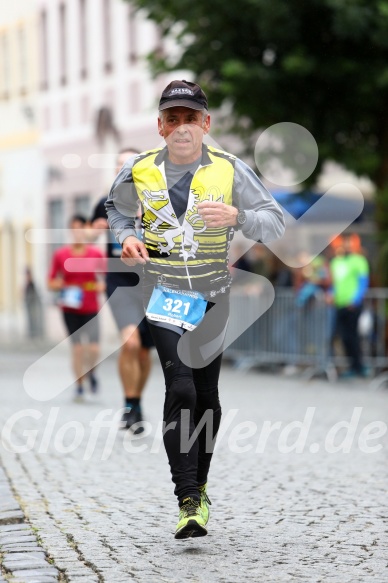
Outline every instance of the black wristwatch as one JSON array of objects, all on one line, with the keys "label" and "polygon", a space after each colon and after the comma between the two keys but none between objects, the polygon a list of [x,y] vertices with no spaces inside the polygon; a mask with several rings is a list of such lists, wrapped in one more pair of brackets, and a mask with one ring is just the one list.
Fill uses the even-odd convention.
[{"label": "black wristwatch", "polygon": [[245,223],[247,219],[245,211],[241,209],[238,210],[236,228],[240,230]]}]

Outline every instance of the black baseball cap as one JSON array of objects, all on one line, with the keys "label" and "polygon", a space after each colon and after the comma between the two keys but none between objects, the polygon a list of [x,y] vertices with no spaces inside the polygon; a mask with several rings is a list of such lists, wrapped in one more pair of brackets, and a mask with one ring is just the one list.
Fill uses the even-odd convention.
[{"label": "black baseball cap", "polygon": [[187,107],[196,110],[208,109],[208,105],[207,98],[200,86],[195,83],[189,82],[185,80],[174,80],[166,87],[162,93],[159,105],[159,110],[164,110],[168,108],[178,106]]}]

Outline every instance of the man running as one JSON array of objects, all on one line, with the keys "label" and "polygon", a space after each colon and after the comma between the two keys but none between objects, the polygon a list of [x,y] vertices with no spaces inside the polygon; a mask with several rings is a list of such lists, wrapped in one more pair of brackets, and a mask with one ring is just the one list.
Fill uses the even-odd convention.
[{"label": "man running", "polygon": [[[140,265],[125,266],[120,260],[122,249],[109,230],[107,247],[108,265],[106,280],[106,290],[113,316],[121,337],[121,348],[118,361],[119,372],[124,394],[124,411],[122,421],[122,428],[129,429],[136,424],[134,432],[139,433],[143,432],[142,421],[141,396],[150,372],[151,367],[150,348],[154,345],[144,314],[141,288],[138,284],[142,269]],[[108,225],[105,204],[108,197],[104,196],[95,207],[91,221],[94,229],[107,229]],[[132,148],[123,148],[118,155],[116,166],[117,175],[128,158],[140,152]]]},{"label": "man running", "polygon": [[104,268],[103,253],[96,247],[85,243],[85,234],[86,218],[80,215],[75,215],[70,220],[69,225],[73,239],[72,243],[57,250],[53,255],[48,284],[50,290],[60,292],[59,305],[62,310],[64,320],[72,346],[72,365],[77,384],[75,396],[75,401],[82,401],[84,397],[84,383],[87,370],[93,395],[97,392],[97,380],[94,373],[94,368],[99,358],[99,332],[98,313],[99,309],[98,294],[106,289],[104,282],[99,280],[98,274],[103,272]]},{"label": "man running", "polygon": [[[231,278],[228,268],[228,251],[235,229],[241,229],[245,237],[266,243],[283,235],[285,222],[280,208],[252,170],[240,160],[228,153],[203,144],[203,138],[210,128],[207,97],[196,83],[178,80],[170,83],[163,92],[159,104],[158,130],[167,147],[145,152],[128,160],[113,184],[106,206],[109,224],[122,248],[123,261],[134,259],[144,266],[143,293],[147,317],[164,373],[166,385],[164,412],[164,440],[179,506],[179,517],[174,538],[180,539],[205,535],[209,512],[207,490],[208,473],[221,416],[218,387],[223,341],[228,319]],[[141,242],[136,236],[135,221],[139,198],[144,211],[143,220],[144,238]],[[207,443],[206,427],[198,425],[205,414],[214,439]]]}]

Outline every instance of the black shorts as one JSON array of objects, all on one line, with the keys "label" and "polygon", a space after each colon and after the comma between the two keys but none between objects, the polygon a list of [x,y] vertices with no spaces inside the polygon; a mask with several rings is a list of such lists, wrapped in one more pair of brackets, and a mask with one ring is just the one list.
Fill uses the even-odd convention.
[{"label": "black shorts", "polygon": [[153,340],[145,317],[142,295],[142,289],[140,284],[135,286],[124,285],[120,281],[120,286],[112,278],[107,278],[107,285],[106,290],[111,310],[117,326],[120,331],[130,325],[136,325],[139,330],[142,346],[146,348],[150,348],[154,346]]},{"label": "black shorts", "polygon": [[91,313],[83,314],[72,312],[63,311],[64,322],[68,331],[69,337],[72,344],[80,344],[83,337],[85,337],[88,341],[87,343],[99,343],[99,328],[98,313]]}]

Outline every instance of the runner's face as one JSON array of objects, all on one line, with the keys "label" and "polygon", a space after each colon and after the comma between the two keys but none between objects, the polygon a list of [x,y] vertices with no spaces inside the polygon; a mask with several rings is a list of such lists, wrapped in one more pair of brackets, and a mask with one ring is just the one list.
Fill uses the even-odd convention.
[{"label": "runner's face", "polygon": [[164,110],[162,120],[158,118],[158,127],[159,133],[164,139],[167,145],[170,159],[173,163],[180,164],[187,164],[192,162],[200,157],[202,149],[203,136],[208,133],[210,126],[210,117],[208,114],[204,121],[202,111],[195,110],[185,107],[173,107]]}]

